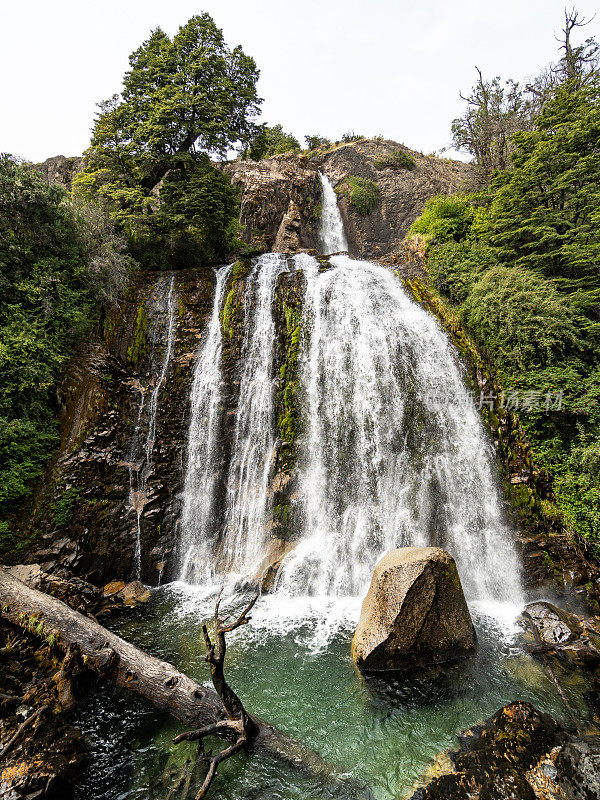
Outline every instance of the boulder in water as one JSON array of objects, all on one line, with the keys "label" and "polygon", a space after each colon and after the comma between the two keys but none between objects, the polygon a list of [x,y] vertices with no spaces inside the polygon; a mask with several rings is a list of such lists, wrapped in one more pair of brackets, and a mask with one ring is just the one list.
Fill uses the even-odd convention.
[{"label": "boulder in water", "polygon": [[386,671],[442,664],[465,657],[476,649],[476,636],[453,558],[444,549],[433,547],[396,549],[383,557],[376,566],[368,593],[363,603],[360,619],[352,642],[352,653],[357,666],[366,671]]}]

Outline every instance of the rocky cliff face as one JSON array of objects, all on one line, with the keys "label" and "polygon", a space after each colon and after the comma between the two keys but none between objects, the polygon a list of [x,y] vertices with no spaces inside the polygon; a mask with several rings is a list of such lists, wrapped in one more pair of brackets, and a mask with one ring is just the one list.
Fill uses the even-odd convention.
[{"label": "rocky cliff face", "polygon": [[174,547],[176,523],[179,516],[183,456],[186,446],[189,392],[195,353],[203,333],[205,318],[211,310],[213,271],[185,270],[174,274],[172,288],[172,349],[167,355],[170,273],[140,272],[123,303],[106,318],[103,338],[87,345],[72,361],[61,390],[63,413],[60,452],[38,494],[28,525],[36,534],[37,547],[30,553],[30,559],[49,568],[65,566],[98,582],[113,577],[130,578],[136,574],[137,518],[140,514],[140,575],[146,582],[157,583]]},{"label": "rocky cliff face", "polygon": [[287,154],[257,162],[250,160],[238,160],[223,164],[222,168],[231,178],[233,184],[239,188],[241,209],[240,218],[243,240],[254,249],[264,251],[292,252],[305,248],[316,248],[319,220],[319,190],[318,173],[313,165],[292,154]]},{"label": "rocky cliff face", "polygon": [[58,184],[63,186],[70,190],[75,176],[82,168],[84,159],[82,156],[70,157],[66,157],[62,155],[58,155],[47,159],[36,166],[43,179],[50,184]]},{"label": "rocky cliff face", "polygon": [[[284,154],[259,161],[238,160],[215,164],[228,174],[240,193],[240,213],[241,237],[251,250],[289,253],[319,248],[319,226],[321,194],[318,172],[323,171],[337,187],[348,177],[366,178],[376,183],[379,189],[380,200],[372,212],[362,217],[350,201],[341,195],[339,202],[352,255],[367,258],[378,258],[390,254],[401,242],[413,221],[419,216],[428,200],[438,194],[455,192],[469,186],[473,176],[473,166],[461,162],[417,153],[391,140],[365,139],[316,151]],[[73,178],[82,167],[84,158],[58,155],[36,166],[46,181],[71,188]],[[381,165],[381,161],[400,151],[406,153],[415,161],[411,169]]]},{"label": "rocky cliff face", "polygon": [[[391,253],[403,239],[412,223],[421,213],[427,201],[438,194],[458,191],[467,185],[472,176],[472,166],[461,162],[422,155],[390,140],[362,140],[332,147],[327,150],[277,156],[259,162],[238,160],[226,163],[223,168],[240,189],[242,235],[244,240],[255,249],[285,252],[319,248],[318,233],[321,196],[318,172],[326,173],[335,187],[351,176],[369,179],[379,187],[380,200],[370,214],[361,216],[351,202],[342,196],[339,201],[351,254],[366,258],[378,258]],[[377,163],[399,151],[407,153],[415,162],[412,170],[395,166],[378,168]]]},{"label": "rocky cliff face", "polygon": [[[150,585],[177,577],[180,563],[178,547],[190,409],[190,392],[199,348],[206,334],[214,297],[214,271],[186,270],[175,272],[139,272],[124,301],[106,317],[103,337],[87,344],[72,361],[60,391],[63,413],[60,448],[24,524],[36,537],[27,559],[51,570],[64,567],[97,583],[139,576]],[[296,375],[304,286],[303,275],[290,264],[278,279],[274,302],[277,346],[273,350],[273,387],[278,438],[272,461],[270,492],[274,506],[269,563],[278,559],[295,533],[290,497],[294,487],[294,443],[297,421],[295,403]],[[213,526],[217,540],[223,531],[226,484],[239,399],[247,316],[252,310],[254,291],[248,281],[254,265],[249,259],[236,262],[227,284],[220,316],[223,335],[223,388],[216,511]]]}]

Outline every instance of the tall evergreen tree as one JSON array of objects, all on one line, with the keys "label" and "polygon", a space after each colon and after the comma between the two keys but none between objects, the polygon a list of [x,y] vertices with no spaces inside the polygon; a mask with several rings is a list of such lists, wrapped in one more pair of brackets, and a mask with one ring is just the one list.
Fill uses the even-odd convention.
[{"label": "tall evergreen tree", "polygon": [[[209,14],[191,17],[172,40],[159,28],[130,56],[130,68],[124,76],[122,93],[101,104],[84,170],[76,179],[76,191],[103,200],[108,206],[113,217],[130,236],[136,255],[146,261],[153,250],[157,262],[166,255],[185,259],[192,256],[208,261],[221,257],[227,248],[236,214],[236,197],[226,176],[214,169],[209,160],[210,155],[224,155],[229,149],[248,143],[257,128],[253,123],[260,101],[255,90],[259,72],[253,60],[238,47],[230,49]],[[182,202],[182,193],[188,193],[187,202]],[[177,197],[177,209],[169,203]]]}]

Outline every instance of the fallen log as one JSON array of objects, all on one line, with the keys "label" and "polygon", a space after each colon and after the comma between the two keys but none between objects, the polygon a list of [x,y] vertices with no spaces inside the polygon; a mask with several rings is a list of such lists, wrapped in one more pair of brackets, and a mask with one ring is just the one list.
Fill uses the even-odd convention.
[{"label": "fallen log", "polygon": [[[215,725],[229,718],[218,695],[210,689],[197,683],[171,664],[148,654],[105,628],[94,619],[85,616],[53,597],[30,587],[0,567],[0,616],[16,626],[39,636],[56,646],[66,654],[74,644],[78,647],[84,666],[123,688],[141,695],[159,710],[167,713],[191,728],[201,728]],[[257,730],[250,749],[299,769],[309,776],[341,788],[346,782],[336,774],[336,770],[317,753],[305,747],[298,741],[253,715],[249,715]],[[225,727],[221,734],[223,738],[231,739],[231,732]]]}]

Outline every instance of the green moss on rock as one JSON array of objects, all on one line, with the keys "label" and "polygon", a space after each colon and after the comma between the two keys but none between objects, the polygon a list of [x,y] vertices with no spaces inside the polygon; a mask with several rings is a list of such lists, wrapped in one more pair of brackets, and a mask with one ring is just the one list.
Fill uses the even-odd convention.
[{"label": "green moss on rock", "polygon": [[148,352],[148,335],[149,325],[148,316],[145,304],[141,303],[137,309],[134,325],[134,331],[131,345],[128,347],[126,359],[127,363],[136,366],[140,360],[144,358]]}]

